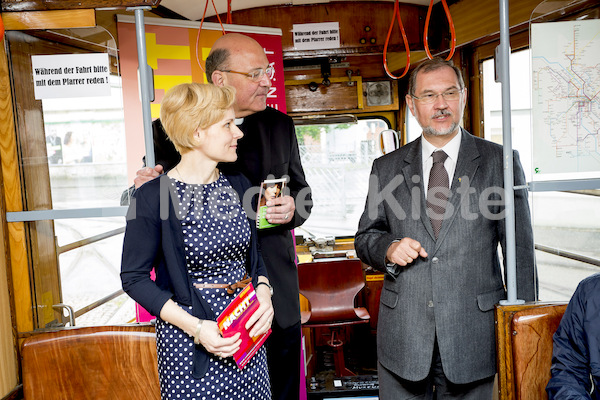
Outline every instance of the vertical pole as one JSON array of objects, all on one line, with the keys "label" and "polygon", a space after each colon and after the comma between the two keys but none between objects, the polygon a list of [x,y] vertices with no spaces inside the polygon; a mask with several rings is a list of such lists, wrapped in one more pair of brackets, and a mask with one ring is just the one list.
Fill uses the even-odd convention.
[{"label": "vertical pole", "polygon": [[137,42],[138,62],[139,80],[141,96],[142,111],[145,145],[145,165],[153,168],[155,165],[155,158],[153,142],[152,126],[150,102],[153,101],[153,81],[151,69],[147,63],[147,59],[145,35],[144,10],[151,10],[151,6],[127,7],[128,11],[133,10],[135,14],[136,36]]},{"label": "vertical pole", "polygon": [[509,23],[508,0],[499,0],[500,38],[500,43],[498,55],[499,67],[499,74],[501,83],[502,105],[503,149],[504,173],[505,221],[506,243],[506,258],[505,263],[507,282],[507,300],[502,302],[502,304],[516,304],[524,302],[517,299],[516,272],[516,250],[515,227],[514,194],[513,155],[512,149],[511,124],[510,81],[509,61],[510,55],[510,46]]}]

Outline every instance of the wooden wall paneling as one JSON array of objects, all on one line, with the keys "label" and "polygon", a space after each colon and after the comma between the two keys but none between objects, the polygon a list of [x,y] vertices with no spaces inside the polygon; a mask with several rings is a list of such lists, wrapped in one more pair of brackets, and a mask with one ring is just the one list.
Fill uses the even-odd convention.
[{"label": "wooden wall paneling", "polygon": [[[2,239],[0,242],[0,253],[6,256],[0,257],[0,398],[11,392],[17,385],[18,381],[17,354],[17,344],[13,316],[14,304],[11,299],[12,289],[12,278],[10,274],[8,251],[6,245],[8,241],[8,234],[6,225],[4,223],[1,231]],[[0,201],[2,204],[1,211],[5,213],[4,201]]]},{"label": "wooden wall paneling", "polygon": [[64,10],[42,11],[20,12],[5,12],[1,13],[2,18],[6,30],[47,29],[77,28],[86,27],[92,27],[96,25],[95,12],[92,8],[88,10]]},{"label": "wooden wall paneling", "polygon": [[15,12],[24,11],[64,10],[73,9],[120,7],[149,6],[157,6],[161,0],[59,0],[2,0],[0,3],[1,8],[5,11]]},{"label": "wooden wall paneling", "polygon": [[[23,243],[23,235],[22,230],[16,229],[10,230],[3,217],[0,226],[0,397],[6,396],[13,391],[18,382],[17,346],[15,329],[16,321],[16,307],[18,307],[22,317],[20,326],[25,329],[31,328],[31,298],[29,290],[29,283],[27,262],[22,269],[26,274],[25,278],[18,274],[18,263],[26,253],[24,247],[13,249],[13,243]],[[3,40],[0,46],[0,181],[0,211],[4,217],[6,210],[14,211],[22,209],[20,193],[20,182],[17,165],[13,104],[7,58]],[[15,304],[13,297],[15,281],[24,284],[24,290],[27,295],[23,304]]]},{"label": "wooden wall paneling", "polygon": [[[393,15],[393,3],[377,1],[366,2],[343,2],[298,6],[280,6],[236,11],[231,15],[235,24],[275,27],[282,29],[282,46],[284,53],[284,59],[311,58],[321,55],[329,55],[342,56],[350,65],[350,69],[359,69],[363,78],[381,78],[387,76],[383,67],[383,49]],[[293,24],[313,23],[316,22],[340,22],[341,49],[301,51],[294,49],[292,38]],[[424,58],[422,38],[427,7],[401,4],[399,9],[411,50],[411,60],[416,61]],[[388,65],[392,72],[402,68],[406,65],[404,46],[398,23],[395,19],[388,47]],[[332,69],[332,76],[343,76],[345,71]],[[300,76],[293,78],[291,74],[286,73],[286,79],[310,79]],[[217,23],[216,17],[210,20]],[[365,40],[364,44],[359,42]]]},{"label": "wooden wall paneling", "polygon": [[[495,49],[499,46],[499,38],[494,40],[474,47],[473,53],[477,53],[477,59],[481,62],[487,59],[493,58],[495,53]],[[512,52],[529,47],[529,31],[527,30],[510,35],[510,47]]]},{"label": "wooden wall paneling", "polygon": [[[9,67],[6,61],[6,54],[3,46],[2,51],[5,56],[2,59],[0,75],[2,92],[1,100],[2,122],[0,126],[0,154],[3,182],[3,194],[6,207],[6,211],[23,211],[20,171],[17,154],[17,146],[13,112],[14,108],[12,96]],[[33,320],[32,313],[34,309],[31,296],[29,267],[26,244],[24,223],[10,223],[8,227],[8,242],[9,252],[6,256],[9,263],[10,278],[12,282],[13,297],[16,326],[18,331],[27,331],[33,329]]]},{"label": "wooden wall paneling", "polygon": [[[354,77],[349,80],[348,78],[330,78],[331,86],[326,86],[321,83],[322,79],[314,81],[309,80],[301,81],[286,81],[286,97],[287,111],[291,113],[306,112],[329,111],[337,111],[363,108],[362,83],[362,77]],[[309,88],[309,84],[314,82],[318,84],[317,90],[312,92]]]},{"label": "wooden wall paneling", "polygon": [[[357,53],[362,49],[368,49],[379,45],[377,51],[381,53],[393,15],[394,3],[385,1],[374,1],[352,2],[339,1],[326,4],[264,7],[260,8],[236,11],[232,13],[232,19],[235,24],[282,28],[282,46],[285,56],[293,56],[294,49],[292,35],[293,24],[324,22],[340,22],[340,44],[342,48],[356,48]],[[411,46],[420,46],[422,33],[421,25],[426,13],[426,7],[401,4],[400,11],[407,36]],[[397,25],[390,41],[391,45],[404,45]],[[361,38],[365,38],[366,44],[359,43]],[[211,21],[218,22],[214,16]],[[371,43],[371,39],[375,39],[375,43]],[[366,31],[367,26],[370,30]]]},{"label": "wooden wall paneling", "polygon": [[[398,77],[403,73],[406,66],[407,59],[406,52],[390,52],[392,53],[387,53],[388,69],[391,73]],[[419,62],[427,58],[427,53],[423,50],[419,50],[415,51],[411,50],[410,55],[410,59],[411,65],[415,65]],[[410,70],[406,76],[402,78],[408,80],[410,74]]]},{"label": "wooden wall paneling", "polygon": [[[458,46],[466,44],[493,35],[498,34],[500,30],[499,23],[499,2],[490,0],[462,0],[449,7],[454,22],[456,33],[456,41]],[[525,24],[529,21],[532,11],[540,4],[540,0],[522,0],[518,1],[511,1],[509,5],[509,26],[513,27]]]},{"label": "wooden wall paneling", "polygon": [[[22,181],[22,193],[26,210],[46,210],[52,208],[49,173],[41,101],[34,99],[33,76],[31,68],[31,55],[40,54],[55,54],[61,45],[41,41],[23,32],[7,32],[10,46],[14,87],[15,103],[19,105],[17,109],[17,147],[20,158]],[[61,303],[60,279],[56,256],[54,226],[53,221],[39,221],[27,223],[25,229],[30,257],[30,278],[34,300],[34,328],[44,327],[58,317],[51,305]],[[22,296],[15,293],[16,298]]]},{"label": "wooden wall paneling", "polygon": [[400,122],[400,115],[397,110],[388,111],[380,112],[369,114],[370,113],[361,114],[361,117],[382,117],[386,119],[389,123],[391,129],[397,130],[401,129]]},{"label": "wooden wall paneling", "polygon": [[[12,280],[10,265],[10,253],[8,249],[9,237],[8,228],[4,217],[0,226],[0,276],[0,396],[5,396],[14,389],[18,381],[16,346],[16,338],[14,330],[14,303],[11,298],[12,288]],[[3,40],[0,49],[0,156],[2,174],[0,174],[0,182],[4,181],[5,166],[7,168],[6,172],[10,173],[10,164],[16,165],[14,158],[16,154],[14,150],[14,137],[13,108],[7,59]],[[5,216],[6,208],[6,199],[4,193],[0,193],[0,212]],[[3,191],[10,190],[10,185],[2,184]]]},{"label": "wooden wall paneling", "polygon": [[408,79],[403,79],[398,81],[397,82],[397,89],[399,104],[396,119],[397,121],[395,125],[392,125],[392,128],[396,130],[400,135],[400,146],[407,144],[407,129],[406,122],[408,115],[410,111],[406,105],[405,97],[408,90]]},{"label": "wooden wall paneling", "polygon": [[[331,77],[347,77],[347,71],[352,71],[352,76],[361,76],[363,80],[372,79],[379,79],[387,77],[383,65],[383,57],[381,53],[375,53],[373,54],[348,54],[336,57],[339,62],[330,64],[331,68]],[[321,72],[318,65],[290,68],[285,65],[293,64],[294,60],[284,60],[284,72],[286,80],[322,80]],[[308,55],[309,59],[313,55]]]},{"label": "wooden wall paneling", "polygon": [[[13,306],[10,295],[12,291],[10,282],[12,281],[9,276],[9,267],[8,257],[5,256],[0,259],[0,397],[4,396],[14,389],[18,382],[17,361],[17,356],[16,351],[17,345],[15,333],[13,327]],[[8,235],[6,229],[2,229],[3,240],[0,241],[0,248],[1,254],[7,254],[7,249],[5,243]],[[2,206],[2,213],[6,209]]]},{"label": "wooden wall paneling", "polygon": [[467,64],[463,70],[465,73],[464,79],[469,81],[465,82],[469,90],[467,102],[469,114],[464,116],[469,119],[470,133],[479,137],[484,137],[484,122],[483,118],[484,114],[483,103],[483,75],[482,64],[478,60],[476,55],[477,51],[471,48],[464,48],[461,53],[466,64]]},{"label": "wooden wall paneling", "polygon": [[469,67],[470,63],[470,59],[464,57],[465,49],[461,49],[455,53],[452,59],[454,65],[458,67],[461,71],[463,79],[467,92],[467,101],[463,115],[463,128],[472,133],[473,128],[472,123],[472,112],[471,112],[473,97],[479,95],[478,88],[473,87],[473,82],[471,78],[471,71]]},{"label": "wooden wall paneling", "polygon": [[[392,103],[388,105],[374,106],[369,106],[367,100],[365,90],[365,81],[363,80],[362,87],[362,91],[355,93],[349,87],[343,88],[341,83],[333,83],[328,89],[319,84],[319,89],[315,92],[310,92],[308,85],[309,81],[295,81],[286,81],[286,102],[289,115],[298,117],[317,114],[322,115],[328,115],[346,113],[360,114],[365,117],[371,114],[381,116],[386,116],[392,125],[392,128],[397,129],[397,117],[394,113],[398,111],[401,103],[398,96],[398,80],[389,81],[391,85],[392,99]],[[349,78],[331,78],[335,82],[345,82]],[[362,99],[354,98],[359,93]],[[335,85],[334,90],[328,90]],[[321,82],[322,78],[314,81]],[[359,105],[357,108],[355,104]]]}]

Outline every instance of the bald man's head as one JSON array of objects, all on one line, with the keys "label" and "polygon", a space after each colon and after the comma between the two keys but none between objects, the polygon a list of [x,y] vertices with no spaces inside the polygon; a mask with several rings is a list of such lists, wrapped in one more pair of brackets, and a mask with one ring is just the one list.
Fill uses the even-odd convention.
[{"label": "bald man's head", "polygon": [[228,33],[215,41],[207,58],[205,66],[205,70],[208,81],[218,86],[230,85],[236,89],[236,100],[235,109],[237,118],[243,117],[262,110],[266,109],[266,99],[271,83],[269,77],[264,73],[258,81],[252,80],[247,74],[259,70],[265,70],[269,65],[264,49],[257,41],[250,37],[239,33]]},{"label": "bald man's head", "polygon": [[219,70],[236,69],[229,67],[228,62],[230,57],[246,53],[253,53],[264,54],[264,50],[260,44],[254,39],[248,36],[238,33],[228,33],[217,39],[211,48],[205,64],[205,70],[208,81],[212,84],[212,75],[215,70]]}]

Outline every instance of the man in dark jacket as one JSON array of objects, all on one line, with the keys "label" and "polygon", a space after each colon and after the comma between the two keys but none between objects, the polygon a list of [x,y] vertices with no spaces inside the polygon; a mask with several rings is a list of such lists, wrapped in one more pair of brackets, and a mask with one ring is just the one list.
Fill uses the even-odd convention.
[{"label": "man in dark jacket", "polygon": [[[267,221],[280,226],[259,231],[259,244],[273,290],[273,305],[276,312],[272,327],[273,331],[267,342],[268,363],[274,400],[299,398],[301,333],[298,278],[295,260],[295,245],[290,230],[301,225],[308,217],[312,207],[311,194],[300,160],[298,145],[292,119],[283,113],[266,106],[267,95],[271,86],[273,71],[261,45],[252,38],[238,33],[230,33],[219,38],[214,44],[206,61],[206,75],[209,82],[219,86],[229,85],[236,89],[235,117],[244,119],[239,128],[244,132],[244,137],[238,141],[238,159],[233,165],[219,165],[224,172],[238,171],[244,174],[256,188],[267,178],[288,177],[289,194],[270,201]],[[175,166],[179,160],[179,155],[166,137],[158,120],[153,123],[156,168],[143,168],[138,172],[134,182],[137,187]]]},{"label": "man in dark jacket", "polygon": [[[379,394],[380,400],[425,399],[492,399],[494,378],[496,371],[496,344],[494,330],[494,305],[507,297],[497,248],[500,244],[506,252],[505,206],[493,193],[504,192],[503,169],[505,163],[501,146],[473,136],[460,127],[467,98],[462,72],[449,61],[434,57],[417,66],[410,77],[407,104],[423,129],[422,135],[412,142],[375,160],[372,168],[368,197],[355,239],[356,254],[362,261],[385,274],[380,301],[377,335]],[[516,190],[514,200],[516,227],[517,286],[519,298],[530,301],[536,298],[533,234],[526,190]],[[523,185],[526,179],[515,151],[513,164],[515,185]]]},{"label": "man in dark jacket", "polygon": [[595,274],[581,281],[569,303],[558,328],[553,337],[554,344],[551,371],[551,378],[546,388],[550,400],[557,399],[600,399],[600,274]]}]

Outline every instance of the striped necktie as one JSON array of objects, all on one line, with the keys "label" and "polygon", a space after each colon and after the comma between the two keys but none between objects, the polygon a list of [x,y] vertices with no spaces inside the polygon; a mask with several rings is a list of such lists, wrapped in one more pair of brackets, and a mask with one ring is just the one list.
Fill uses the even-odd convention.
[{"label": "striped necktie", "polygon": [[449,189],[449,179],[448,174],[444,166],[444,162],[448,156],[444,151],[440,150],[433,153],[433,165],[430,172],[427,196],[427,207],[436,240],[437,240],[441,227],[447,199],[447,189]]}]

